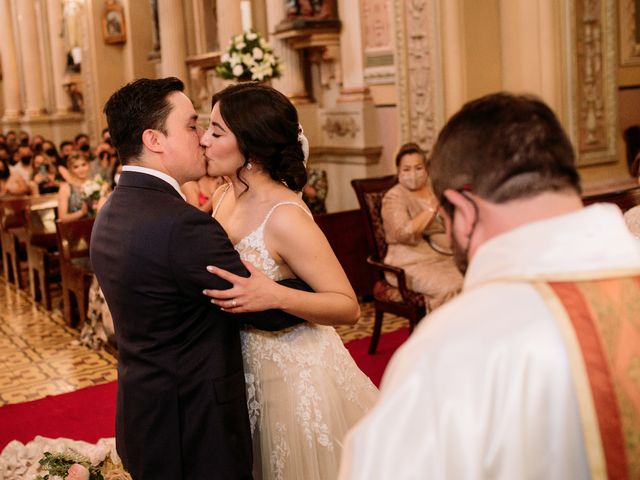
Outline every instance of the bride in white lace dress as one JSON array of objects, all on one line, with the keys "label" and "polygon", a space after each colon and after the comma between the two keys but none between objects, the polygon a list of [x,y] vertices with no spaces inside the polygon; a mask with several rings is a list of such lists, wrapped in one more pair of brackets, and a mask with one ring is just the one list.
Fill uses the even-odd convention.
[{"label": "bride in white lace dress", "polygon": [[[377,389],[357,367],[332,325],[355,323],[360,315],[357,298],[327,241],[298,195],[306,180],[303,151],[299,140],[297,112],[287,98],[272,88],[253,84],[242,84],[229,87],[214,96],[210,127],[201,139],[211,176],[227,176],[231,183],[220,188],[214,196],[214,216],[223,226],[251,272],[251,288],[246,280],[215,268],[209,270],[235,284],[229,291],[206,291],[218,305],[231,312],[259,311],[274,308],[284,310],[308,321],[281,332],[267,332],[247,328],[242,334],[248,404],[254,448],[254,472],[257,479],[324,480],[337,477],[343,436],[371,408],[377,397]],[[314,293],[287,289],[273,281],[296,276],[312,286]]]}]

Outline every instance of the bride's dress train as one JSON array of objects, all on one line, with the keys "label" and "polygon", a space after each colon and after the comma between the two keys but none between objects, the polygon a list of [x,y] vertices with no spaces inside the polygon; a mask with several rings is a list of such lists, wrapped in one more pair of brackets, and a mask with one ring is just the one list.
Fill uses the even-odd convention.
[{"label": "bride's dress train", "polygon": [[[357,366],[333,327],[304,323],[280,332],[266,332],[253,329],[244,330],[241,334],[249,412],[254,448],[255,479],[322,480],[336,478],[338,470],[343,438],[347,432],[374,404],[379,391]],[[283,202],[273,206],[259,227],[235,245],[241,257],[276,281],[295,276],[285,264],[276,262],[269,253],[264,242],[264,228],[276,207],[288,204],[304,208],[295,202]]]}]

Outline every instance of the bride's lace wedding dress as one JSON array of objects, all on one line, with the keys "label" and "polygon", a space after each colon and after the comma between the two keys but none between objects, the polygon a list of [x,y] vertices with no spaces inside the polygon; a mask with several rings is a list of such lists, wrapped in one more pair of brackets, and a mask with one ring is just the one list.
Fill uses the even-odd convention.
[{"label": "bride's lace wedding dress", "polygon": [[[337,478],[343,436],[374,405],[378,390],[357,366],[333,327],[303,323],[280,332],[266,332],[253,329],[243,330],[241,334],[249,412],[254,449],[254,472],[256,479],[293,480],[324,480]],[[264,230],[273,211],[281,205],[294,205],[310,213],[296,202],[282,202],[273,206],[257,229],[239,241],[235,246],[242,259],[251,263],[275,281],[295,276],[286,264],[276,262],[269,253],[264,242]]]}]

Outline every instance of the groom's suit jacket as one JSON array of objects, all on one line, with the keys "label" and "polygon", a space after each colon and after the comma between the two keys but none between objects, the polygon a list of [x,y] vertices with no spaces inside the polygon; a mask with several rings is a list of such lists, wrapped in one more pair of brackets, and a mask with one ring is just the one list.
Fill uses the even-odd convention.
[{"label": "groom's suit jacket", "polygon": [[208,215],[188,205],[171,185],[151,175],[128,171],[122,173],[119,183],[96,219],[91,240],[91,261],[113,317],[118,348],[118,389],[116,423],[117,450],[135,480],[198,480],[251,478],[252,450],[247,410],[239,328],[243,321],[265,330],[277,330],[301,321],[279,311],[233,316],[216,308],[202,292],[203,288],[229,289],[230,284],[206,271],[206,265],[213,265],[246,277],[248,273],[222,227]]}]

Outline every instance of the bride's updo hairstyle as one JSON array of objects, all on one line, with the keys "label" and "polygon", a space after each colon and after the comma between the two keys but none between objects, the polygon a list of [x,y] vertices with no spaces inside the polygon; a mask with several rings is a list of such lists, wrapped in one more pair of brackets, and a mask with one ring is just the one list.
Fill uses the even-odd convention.
[{"label": "bride's updo hairstyle", "polygon": [[256,83],[240,83],[223,89],[212,97],[212,106],[219,104],[220,113],[224,121],[236,137],[239,149],[245,159],[244,165],[237,170],[238,177],[242,182],[241,172],[250,162],[259,163],[272,179],[283,182],[293,191],[300,191],[307,182],[307,172],[305,167],[302,146],[298,138],[299,121],[296,109],[286,96],[271,87]]}]

